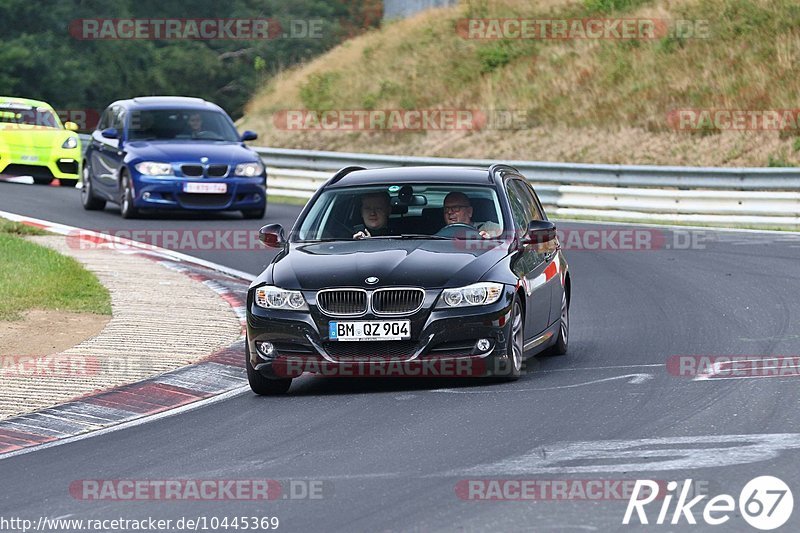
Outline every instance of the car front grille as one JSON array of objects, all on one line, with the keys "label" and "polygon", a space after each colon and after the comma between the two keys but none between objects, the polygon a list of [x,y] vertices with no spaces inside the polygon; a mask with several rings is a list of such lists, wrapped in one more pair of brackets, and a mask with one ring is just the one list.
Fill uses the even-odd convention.
[{"label": "car front grille", "polygon": [[227,206],[231,200],[231,196],[228,194],[213,194],[191,193],[181,193],[177,195],[179,201],[182,205],[187,207],[208,208],[221,208]]},{"label": "car front grille", "polygon": [[201,177],[218,178],[225,177],[228,173],[229,165],[215,164],[209,165],[205,167],[203,165],[193,164],[185,164],[181,166],[181,171],[185,177]]},{"label": "car front grille", "polygon": [[199,177],[203,176],[203,167],[200,165],[187,165],[181,165],[181,170],[184,176],[189,177]]},{"label": "car front grille", "polygon": [[228,171],[228,165],[208,165],[206,172],[208,177],[223,177],[227,175]]},{"label": "car front grille", "polygon": [[2,174],[9,176],[31,176],[35,178],[53,178],[54,176],[48,167],[44,166],[20,164],[10,164],[3,170]]},{"label": "car front grille", "polygon": [[392,315],[409,314],[417,311],[422,306],[425,294],[424,290],[413,288],[400,288],[396,289],[379,289],[375,291],[372,297],[372,305],[373,311],[377,314]]},{"label": "car front grille", "polygon": [[344,316],[357,316],[365,313],[367,308],[367,295],[366,291],[357,289],[332,289],[328,290],[319,291],[317,295],[317,304],[321,311],[329,315]]},{"label": "car front grille", "polygon": [[413,356],[417,348],[417,341],[369,341],[353,342],[338,341],[323,343],[323,347],[328,355],[337,362],[354,361],[401,361],[409,359]]}]

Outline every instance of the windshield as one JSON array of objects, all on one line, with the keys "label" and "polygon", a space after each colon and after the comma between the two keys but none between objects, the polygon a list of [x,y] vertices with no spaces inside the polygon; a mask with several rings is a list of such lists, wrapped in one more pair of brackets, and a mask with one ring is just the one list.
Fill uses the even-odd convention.
[{"label": "windshield", "polygon": [[449,184],[426,184],[420,185],[354,187],[328,190],[319,196],[303,221],[293,242],[304,242],[324,240],[348,240],[366,238],[475,239],[500,237],[504,229],[502,212],[495,190],[485,186],[457,186]]},{"label": "windshield", "polygon": [[129,140],[173,140],[177,139],[203,141],[216,141],[239,142],[239,136],[227,116],[217,111],[176,109],[158,109],[132,111],[129,126]]},{"label": "windshield", "polygon": [[39,108],[15,104],[0,104],[0,124],[12,124],[37,126],[47,128],[52,128],[61,129],[61,124],[56,114],[51,110],[47,108]]}]

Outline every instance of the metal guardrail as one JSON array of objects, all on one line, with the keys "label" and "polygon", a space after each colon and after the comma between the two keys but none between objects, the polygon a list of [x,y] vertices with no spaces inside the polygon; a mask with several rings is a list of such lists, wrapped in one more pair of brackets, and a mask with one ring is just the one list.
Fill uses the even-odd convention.
[{"label": "metal guardrail", "polygon": [[[584,164],[502,160],[519,169],[535,187],[549,214],[557,216],[594,217],[610,220],[637,220],[709,224],[735,226],[800,228],[800,168],[731,168]],[[405,166],[432,166],[451,165],[486,168],[499,160],[419,157],[254,147],[268,168],[268,194],[308,199],[337,169],[351,165],[358,165],[370,168]],[[81,135],[85,150],[89,136]]]},{"label": "metal guardrail", "polygon": [[[516,167],[531,181],[550,214],[556,216],[593,217],[611,220],[641,220],[657,222],[677,222],[737,226],[799,228],[800,224],[800,169],[782,168],[729,168],[605,165],[519,161],[503,161]],[[266,148],[254,148],[268,167],[269,194],[307,198],[337,169],[351,165],[359,165],[371,168],[418,165],[454,165],[486,168],[497,161],[488,160],[398,156]]]}]

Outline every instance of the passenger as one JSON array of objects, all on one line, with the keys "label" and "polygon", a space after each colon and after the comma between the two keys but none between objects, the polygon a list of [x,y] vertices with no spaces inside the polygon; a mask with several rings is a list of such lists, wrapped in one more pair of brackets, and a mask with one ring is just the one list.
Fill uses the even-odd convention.
[{"label": "passenger", "polygon": [[374,236],[383,236],[389,234],[388,222],[391,211],[391,199],[387,192],[378,192],[366,194],[361,198],[361,213],[364,224],[355,227],[353,239],[362,239]]},{"label": "passenger", "polygon": [[447,225],[456,224],[467,224],[477,229],[482,238],[491,238],[496,237],[500,234],[502,230],[501,226],[493,222],[484,222],[475,224],[472,222],[473,208],[467,195],[460,192],[451,192],[445,198],[443,206],[444,223]]}]

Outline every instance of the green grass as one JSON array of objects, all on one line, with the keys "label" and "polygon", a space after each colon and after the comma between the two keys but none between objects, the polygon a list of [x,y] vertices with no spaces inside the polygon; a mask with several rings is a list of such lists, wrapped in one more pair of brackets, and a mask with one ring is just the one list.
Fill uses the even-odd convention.
[{"label": "green grass", "polygon": [[0,320],[19,320],[24,312],[33,309],[80,312],[111,315],[110,295],[93,274],[83,268],[76,260],[62,255],[50,249],[25,240],[22,236],[45,234],[42,230],[0,219]]}]

